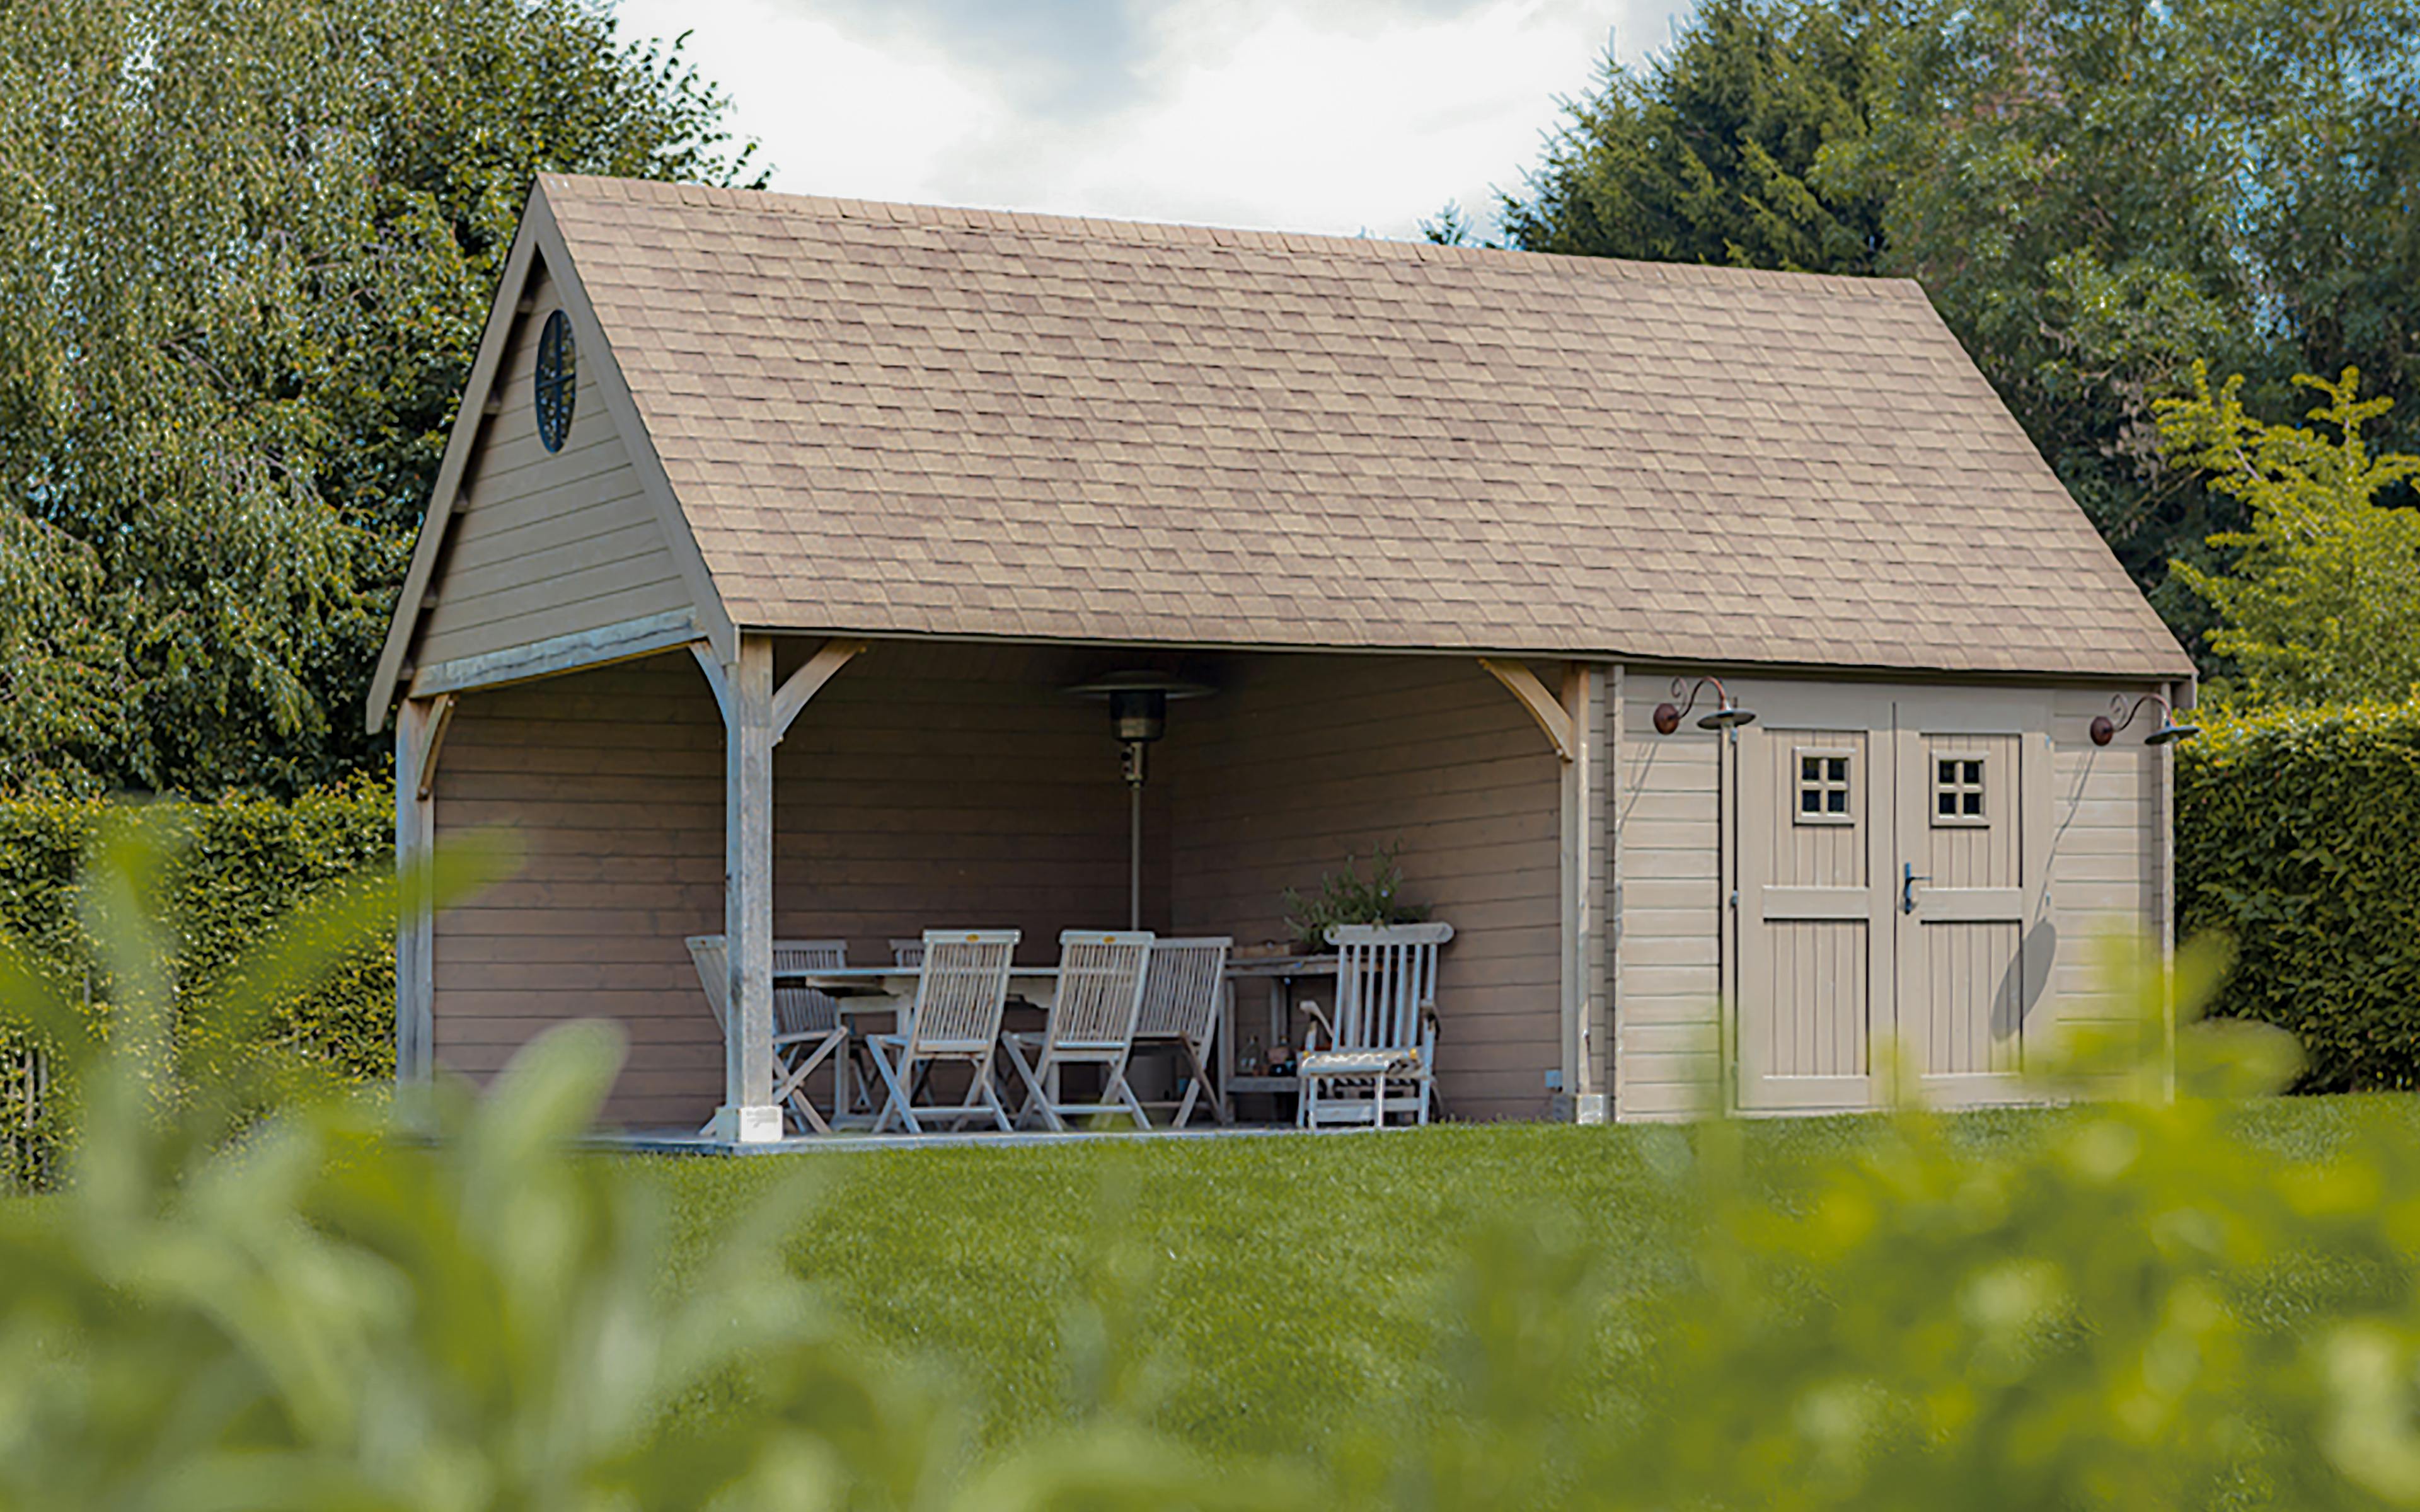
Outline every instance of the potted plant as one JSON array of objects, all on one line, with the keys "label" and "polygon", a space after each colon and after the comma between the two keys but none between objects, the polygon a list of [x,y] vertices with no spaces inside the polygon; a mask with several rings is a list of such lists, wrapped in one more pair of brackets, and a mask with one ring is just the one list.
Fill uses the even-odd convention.
[{"label": "potted plant", "polygon": [[1318,953],[1329,949],[1325,934],[1330,926],[1342,924],[1387,925],[1424,921],[1429,909],[1404,901],[1403,874],[1397,860],[1401,840],[1373,848],[1366,876],[1349,851],[1341,871],[1322,873],[1318,887],[1307,895],[1293,887],[1284,890],[1280,901],[1288,935],[1303,953]]}]

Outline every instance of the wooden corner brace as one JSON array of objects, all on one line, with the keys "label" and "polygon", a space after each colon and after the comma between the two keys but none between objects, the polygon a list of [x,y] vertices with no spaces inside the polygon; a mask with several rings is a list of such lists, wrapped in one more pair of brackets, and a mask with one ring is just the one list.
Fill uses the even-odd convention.
[{"label": "wooden corner brace", "polygon": [[[779,744],[804,707],[844,666],[869,648],[867,641],[836,639],[827,641],[774,692],[771,712],[772,739]],[[706,640],[691,641],[690,648],[707,679],[727,725],[731,717],[731,697],[725,671]]]},{"label": "wooden corner brace", "polygon": [[1574,761],[1572,718],[1562,703],[1551,694],[1526,663],[1481,656],[1478,662],[1520,702],[1548,738],[1560,761],[1568,764]]},{"label": "wooden corner brace", "polygon": [[439,759],[455,708],[457,695],[448,692],[434,699],[432,714],[412,780],[413,790],[419,799],[426,800],[431,797]]}]

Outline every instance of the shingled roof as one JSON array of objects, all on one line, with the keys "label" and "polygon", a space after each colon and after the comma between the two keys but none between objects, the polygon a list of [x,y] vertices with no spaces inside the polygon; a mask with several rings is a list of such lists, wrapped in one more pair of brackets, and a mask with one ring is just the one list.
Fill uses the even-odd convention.
[{"label": "shingled roof", "polygon": [[2192,665],[1915,284],[842,201],[608,179],[545,177],[542,195],[730,618],[742,627],[844,633],[1561,654],[1951,672],[2182,676]]}]

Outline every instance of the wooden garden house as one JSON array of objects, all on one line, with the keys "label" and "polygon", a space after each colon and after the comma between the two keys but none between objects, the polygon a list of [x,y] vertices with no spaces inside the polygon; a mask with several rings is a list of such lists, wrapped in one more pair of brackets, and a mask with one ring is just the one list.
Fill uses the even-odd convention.
[{"label": "wooden garden house", "polygon": [[[2149,694],[2188,704],[2193,667],[1914,284],[853,202],[553,176],[535,187],[478,352],[365,713],[396,732],[401,854],[482,825],[515,831],[526,858],[514,879],[399,932],[399,1067],[486,1074],[547,1025],[587,1015],[618,1021],[633,1049],[610,1111],[623,1122],[768,1137],[769,941],[795,933],[848,939],[865,952],[924,927],[1120,925],[1129,907],[1128,795],[1100,708],[1068,688],[1138,667],[1216,690],[1172,709],[1144,789],[1140,910],[1148,928],[1275,938],[1282,891],[1392,844],[1411,895],[1456,929],[1438,988],[1440,1089],[1456,1117],[1631,1119],[1686,1113],[1730,1066],[1745,1110],[1856,1108],[1876,1099],[1877,1045],[1895,1040],[1942,1100],[2005,1101],[2055,1023],[2104,1013],[2082,945],[2112,921],[2159,933],[2170,911],[2169,756],[2148,716],[2099,745],[2091,722]],[[729,1040],[707,1011],[682,940],[717,930],[732,942]],[[1699,724],[1729,702],[1754,722]],[[1698,699],[1668,734],[1655,714]]]}]

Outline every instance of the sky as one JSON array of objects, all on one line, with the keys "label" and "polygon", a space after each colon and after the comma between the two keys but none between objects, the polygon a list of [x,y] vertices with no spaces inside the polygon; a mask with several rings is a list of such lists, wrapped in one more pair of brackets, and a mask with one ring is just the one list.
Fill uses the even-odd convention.
[{"label": "sky", "polygon": [[690,36],[689,55],[733,97],[735,131],[756,139],[773,188],[795,193],[1407,239],[1449,200],[1481,213],[1535,162],[1566,100],[1592,90],[1609,44],[1629,66],[1666,44],[1681,5],[1668,0],[621,0],[625,37]]}]

